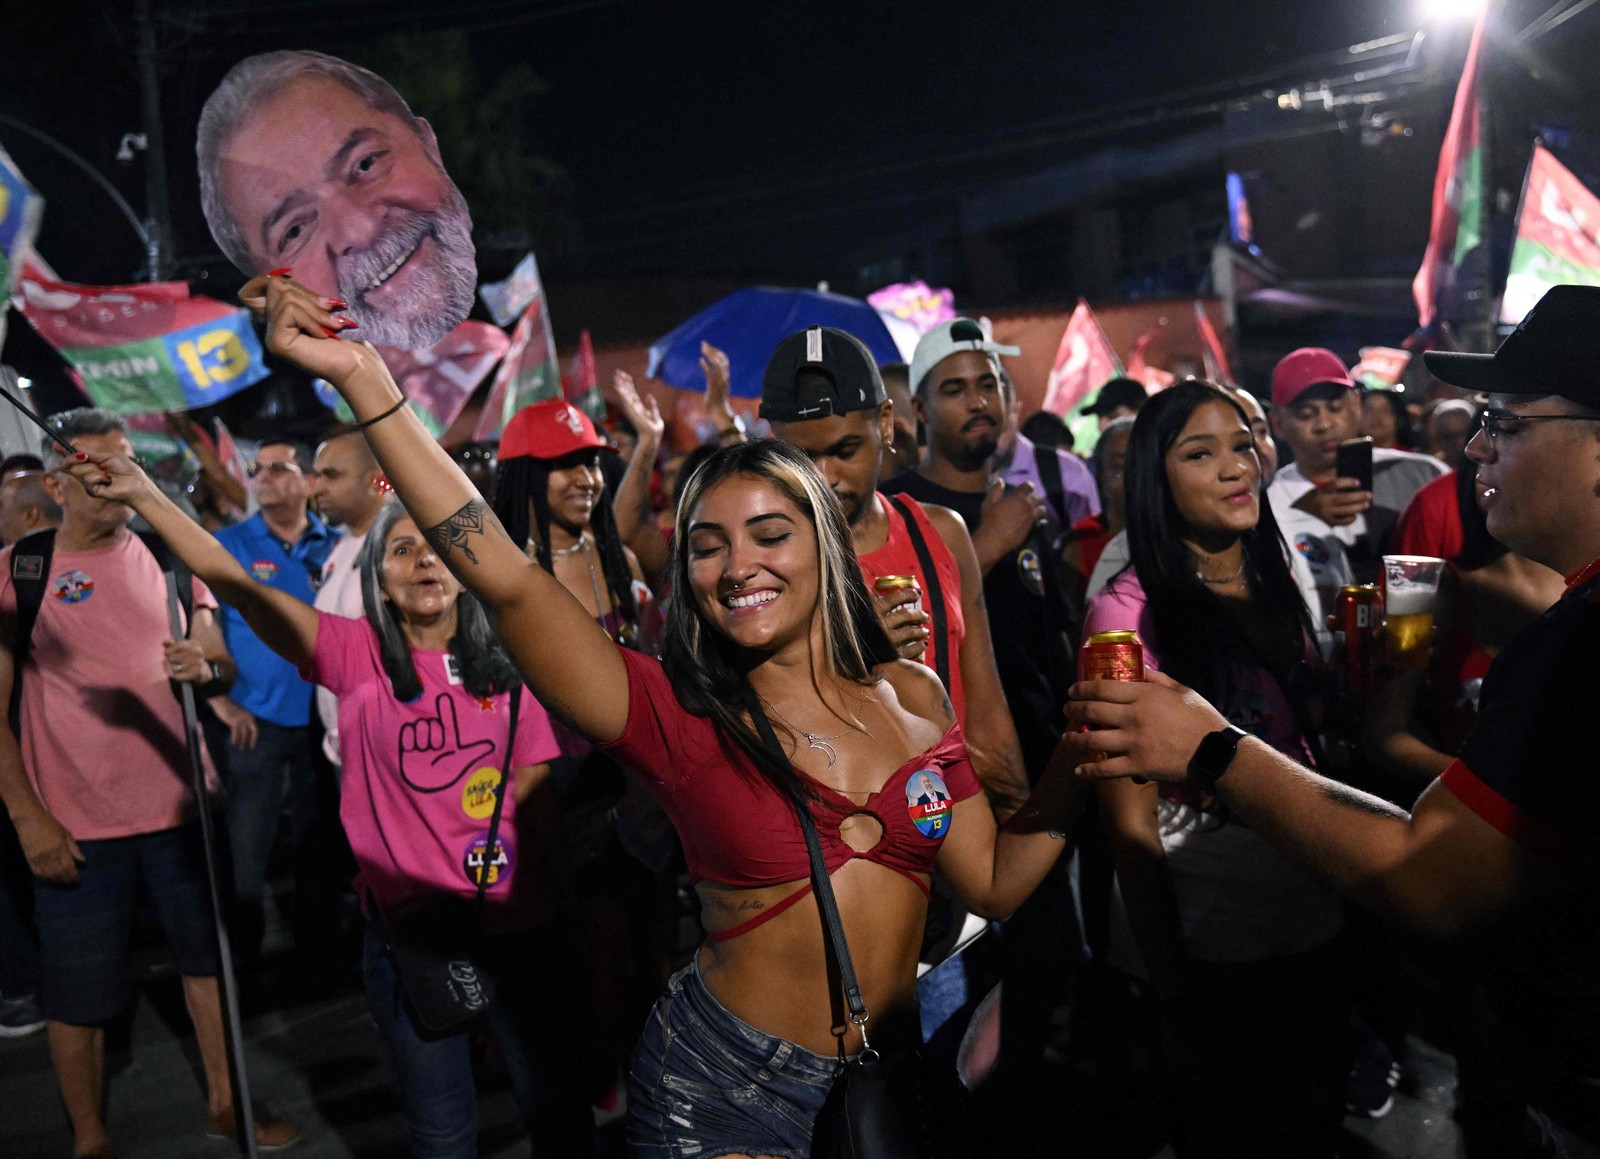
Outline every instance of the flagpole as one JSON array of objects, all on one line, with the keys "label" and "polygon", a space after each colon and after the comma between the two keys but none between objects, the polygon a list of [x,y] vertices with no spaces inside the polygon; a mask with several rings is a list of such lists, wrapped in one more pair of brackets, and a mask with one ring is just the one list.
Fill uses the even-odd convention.
[{"label": "flagpole", "polygon": [[[1477,99],[1479,123],[1480,181],[1478,234],[1482,255],[1482,292],[1477,322],[1478,340],[1473,348],[1480,352],[1490,352],[1497,346],[1496,337],[1499,297],[1495,291],[1496,284],[1494,253],[1491,233],[1494,197],[1493,136],[1491,121],[1491,104],[1485,66],[1487,53],[1479,58],[1475,80],[1478,90]],[[1488,30],[1488,10],[1485,14],[1485,34]],[[1492,2],[1487,7],[1492,10]]]}]

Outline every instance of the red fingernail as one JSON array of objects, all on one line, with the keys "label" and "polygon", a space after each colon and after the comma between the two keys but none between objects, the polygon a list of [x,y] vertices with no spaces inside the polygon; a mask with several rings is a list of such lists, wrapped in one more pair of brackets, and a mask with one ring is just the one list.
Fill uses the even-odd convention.
[{"label": "red fingernail", "polygon": [[331,298],[326,300],[330,309],[348,309],[348,303],[341,299]]},{"label": "red fingernail", "polygon": [[266,276],[271,277],[289,277],[292,272],[291,268],[286,267],[269,270]]},{"label": "red fingernail", "polygon": [[324,326],[321,328],[327,338],[334,339],[338,339],[338,332],[328,327]]},{"label": "red fingernail", "polygon": [[341,316],[334,317],[334,322],[346,328],[357,328],[359,324],[355,321],[347,317]]},{"label": "red fingernail", "polygon": [[84,453],[78,453],[74,455],[75,461],[82,462],[88,462],[88,456]]}]

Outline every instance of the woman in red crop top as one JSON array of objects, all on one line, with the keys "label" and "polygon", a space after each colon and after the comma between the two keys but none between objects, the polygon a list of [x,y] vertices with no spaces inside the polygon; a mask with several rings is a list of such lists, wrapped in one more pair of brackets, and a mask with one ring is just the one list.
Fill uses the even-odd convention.
[{"label": "woman in red crop top", "polygon": [[[857,567],[844,518],[806,456],[771,439],[731,446],[715,453],[681,489],[664,666],[614,645],[582,605],[508,537],[472,487],[409,409],[376,350],[324,336],[342,326],[320,298],[285,277],[262,277],[247,285],[242,299],[264,313],[272,352],[333,383],[354,409],[387,476],[447,565],[492,611],[497,631],[540,701],[643,775],[677,825],[697,880],[708,938],[694,964],[676,977],[646,1026],[630,1084],[630,1146],[637,1155],[807,1155],[812,1124],[843,1055],[860,1050],[858,1030],[834,1031],[843,997],[831,982],[793,801],[805,801],[817,821],[861,987],[876,1030],[912,1008],[929,870],[936,864],[974,913],[1004,918],[1028,895],[1064,847],[1055,836],[1078,795],[1070,758],[1053,761],[1033,799],[1000,827],[979,790],[943,689],[927,667],[893,659]],[[767,712],[793,764],[764,755],[751,721]]]}]

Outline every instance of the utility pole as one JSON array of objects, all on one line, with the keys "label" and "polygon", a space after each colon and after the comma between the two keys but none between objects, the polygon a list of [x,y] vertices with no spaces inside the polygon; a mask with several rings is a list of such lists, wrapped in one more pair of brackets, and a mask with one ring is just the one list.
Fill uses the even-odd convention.
[{"label": "utility pole", "polygon": [[160,281],[169,274],[168,256],[172,251],[172,241],[163,130],[160,110],[158,58],[150,0],[138,0],[136,11],[137,37],[136,57],[139,71],[142,110],[146,140],[145,161],[147,222],[146,226],[147,264],[145,276],[148,281]]}]

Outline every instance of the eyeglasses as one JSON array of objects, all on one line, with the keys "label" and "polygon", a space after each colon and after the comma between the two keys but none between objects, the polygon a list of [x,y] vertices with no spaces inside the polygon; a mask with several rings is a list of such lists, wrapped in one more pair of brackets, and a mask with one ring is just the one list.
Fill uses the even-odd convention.
[{"label": "eyeglasses", "polygon": [[1595,422],[1600,421],[1600,416],[1561,414],[1537,414],[1523,415],[1502,411],[1483,411],[1482,416],[1482,431],[1491,446],[1497,445],[1497,439],[1508,433],[1515,433],[1518,424],[1539,421],[1580,421]]},{"label": "eyeglasses", "polygon": [[248,476],[253,479],[263,474],[275,475],[302,474],[300,467],[292,462],[282,462],[262,463],[258,461],[251,464],[248,469]]}]

